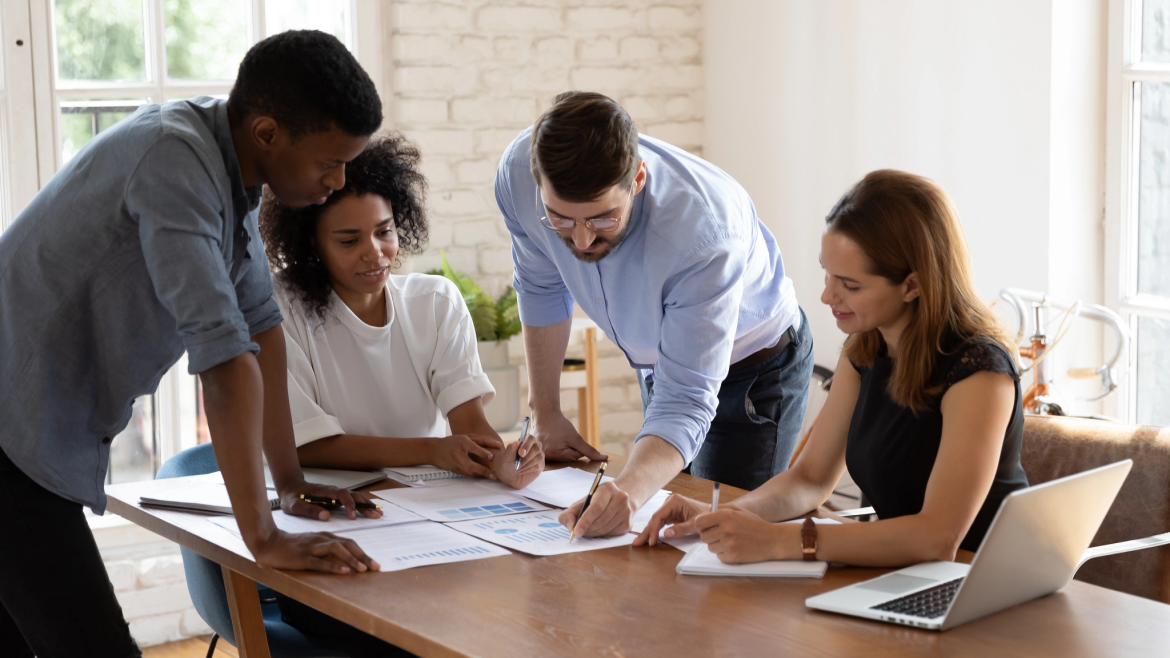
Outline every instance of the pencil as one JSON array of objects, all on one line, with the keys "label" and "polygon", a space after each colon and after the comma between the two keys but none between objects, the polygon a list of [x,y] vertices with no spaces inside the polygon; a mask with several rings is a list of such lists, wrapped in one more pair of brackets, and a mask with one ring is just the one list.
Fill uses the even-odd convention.
[{"label": "pencil", "polygon": [[[595,492],[601,481],[608,463],[604,462],[601,466],[584,501],[581,511],[578,515],[577,520],[578,522],[587,509]],[[570,536],[569,543],[575,538],[576,522]]]}]

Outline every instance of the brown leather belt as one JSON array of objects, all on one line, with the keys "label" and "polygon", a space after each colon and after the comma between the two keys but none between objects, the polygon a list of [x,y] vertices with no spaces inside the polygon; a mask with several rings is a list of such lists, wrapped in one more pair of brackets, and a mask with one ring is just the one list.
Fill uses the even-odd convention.
[{"label": "brown leather belt", "polygon": [[764,348],[752,354],[737,362],[730,365],[729,372],[735,372],[758,364],[773,356],[788,346],[794,335],[794,329],[790,326],[782,335],[776,344],[770,347]]}]

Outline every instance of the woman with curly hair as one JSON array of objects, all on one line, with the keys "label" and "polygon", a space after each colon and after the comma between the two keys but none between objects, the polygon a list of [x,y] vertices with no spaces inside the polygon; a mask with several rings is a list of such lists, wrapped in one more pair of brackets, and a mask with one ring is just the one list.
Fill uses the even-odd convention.
[{"label": "woman with curly hair", "polygon": [[418,170],[419,151],[398,132],[375,136],[363,152],[347,165],[345,185],[320,204],[294,210],[268,195],[261,210],[260,227],[277,283],[277,300],[284,317],[290,403],[299,458],[303,466],[364,470],[393,466],[431,464],[463,475],[496,479],[520,489],[543,471],[543,453],[537,441],[524,447],[521,468],[513,468],[519,443],[506,446],[485,419],[483,407],[495,394],[479,363],[473,324],[464,301],[454,284],[442,277],[422,274],[391,275],[402,254],[421,253],[428,235],[424,208],[425,180]]}]

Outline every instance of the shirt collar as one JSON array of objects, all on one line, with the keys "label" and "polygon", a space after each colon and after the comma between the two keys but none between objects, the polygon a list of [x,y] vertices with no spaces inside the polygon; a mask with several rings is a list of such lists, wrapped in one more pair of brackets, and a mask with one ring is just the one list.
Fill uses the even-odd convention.
[{"label": "shirt collar", "polygon": [[256,209],[261,199],[262,186],[245,187],[242,178],[242,173],[232,137],[226,101],[218,104],[215,111],[215,119],[212,129],[218,146],[224,158],[224,162],[227,174],[231,182],[233,199],[246,199],[249,212]]}]

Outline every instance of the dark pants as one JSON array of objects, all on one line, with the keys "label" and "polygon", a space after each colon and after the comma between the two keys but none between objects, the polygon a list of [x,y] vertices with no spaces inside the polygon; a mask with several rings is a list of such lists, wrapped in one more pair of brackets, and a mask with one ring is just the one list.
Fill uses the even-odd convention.
[{"label": "dark pants", "polygon": [[39,486],[18,469],[4,453],[0,450],[0,507],[6,514],[4,538],[0,542],[0,656],[7,658],[73,658],[78,656],[119,658],[140,657],[141,653],[131,635],[80,504],[69,501]]},{"label": "dark pants", "polygon": [[[702,446],[687,471],[695,476],[750,490],[758,487],[776,474],[785,470],[797,443],[806,405],[813,368],[812,338],[806,318],[801,310],[801,325],[788,345],[763,362],[729,373],[720,388],[716,413]],[[653,385],[639,376],[644,411],[653,397]]]}]

